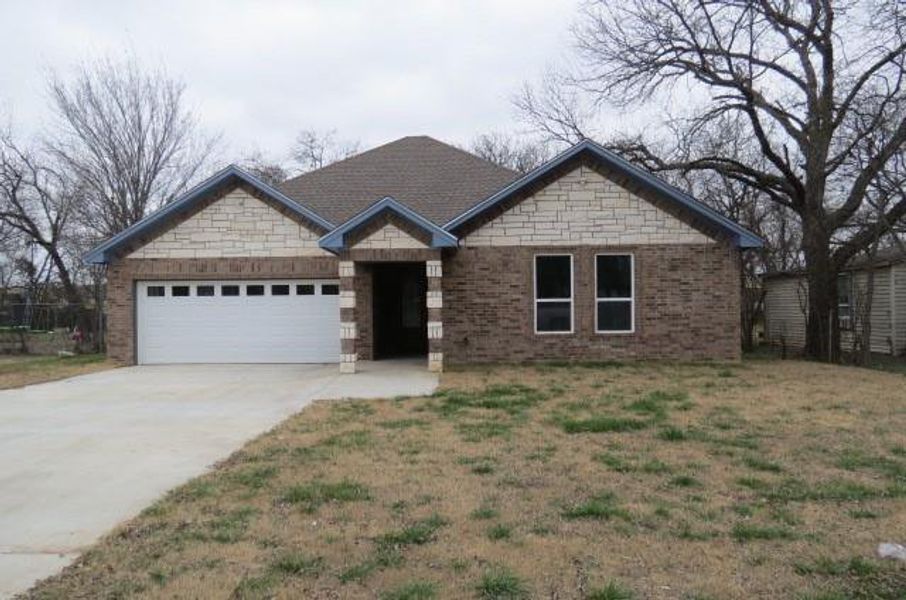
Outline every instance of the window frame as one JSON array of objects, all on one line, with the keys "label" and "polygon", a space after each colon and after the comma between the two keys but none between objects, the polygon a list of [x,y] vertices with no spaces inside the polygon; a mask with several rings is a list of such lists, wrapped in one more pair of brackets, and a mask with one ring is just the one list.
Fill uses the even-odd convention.
[{"label": "window frame", "polygon": [[[843,272],[838,275],[837,280],[837,300],[836,304],[837,326],[839,331],[854,331],[854,278],[852,272]],[[845,304],[841,302],[839,290],[841,279],[845,281],[848,289],[847,300]],[[847,310],[845,318],[841,315],[840,310],[841,306],[845,306]]]},{"label": "window frame", "polygon": [[[635,298],[636,294],[635,275],[635,257],[633,252],[603,252],[595,254],[593,267],[594,269],[594,309],[595,333],[599,335],[630,335],[636,333],[636,324],[635,313],[636,303]],[[598,258],[602,256],[628,256],[630,260],[630,297],[620,297],[598,298]],[[598,305],[602,302],[625,302],[628,300],[630,304],[630,329],[626,330],[601,330],[599,324]]]},{"label": "window frame", "polygon": [[[575,333],[575,259],[573,253],[539,253],[533,255],[532,262],[533,260],[532,278],[533,282],[533,328],[535,335],[571,335]],[[538,279],[537,274],[538,258],[551,257],[565,257],[569,257],[570,271],[570,294],[569,298],[538,298]],[[538,331],[538,307],[539,303],[551,303],[553,302],[569,302],[570,310],[570,326],[569,330],[559,331]]]}]

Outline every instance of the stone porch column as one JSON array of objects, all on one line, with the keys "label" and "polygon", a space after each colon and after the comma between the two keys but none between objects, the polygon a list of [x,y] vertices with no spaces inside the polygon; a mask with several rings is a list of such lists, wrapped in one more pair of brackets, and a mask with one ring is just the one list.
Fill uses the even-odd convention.
[{"label": "stone porch column", "polygon": [[356,335],[357,326],[355,314],[356,308],[356,298],[355,285],[356,265],[354,261],[343,261],[339,262],[340,292],[339,302],[340,306],[340,340],[341,344],[340,373],[355,373],[357,364]]},{"label": "stone porch column", "polygon": [[442,284],[442,260],[427,260],[426,265],[427,287],[426,299],[428,318],[427,326],[428,348],[428,371],[439,372],[443,371],[443,330],[442,315],[443,307]]}]

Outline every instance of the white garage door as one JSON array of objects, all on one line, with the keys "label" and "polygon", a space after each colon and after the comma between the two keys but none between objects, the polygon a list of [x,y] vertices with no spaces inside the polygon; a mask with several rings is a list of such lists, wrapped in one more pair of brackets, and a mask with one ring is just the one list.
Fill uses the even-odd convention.
[{"label": "white garage door", "polygon": [[138,281],[136,288],[137,355],[139,364],[186,363],[313,363],[338,362],[340,354],[338,284],[337,280],[251,280],[247,281]]}]

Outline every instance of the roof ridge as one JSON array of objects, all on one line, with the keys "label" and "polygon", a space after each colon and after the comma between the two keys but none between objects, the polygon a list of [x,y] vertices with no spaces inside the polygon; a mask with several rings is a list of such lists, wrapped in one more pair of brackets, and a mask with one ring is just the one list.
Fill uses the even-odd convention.
[{"label": "roof ridge", "polygon": [[300,174],[285,181],[280,184],[280,188],[291,182],[316,173],[320,173],[341,165],[351,160],[360,158],[379,150],[392,146],[405,140],[418,139],[424,139],[453,150],[470,158],[470,159],[482,162],[513,175],[514,177],[520,175],[517,171],[493,162],[453,144],[448,143],[428,135],[422,134],[404,136],[357,153],[333,162],[327,165]]}]

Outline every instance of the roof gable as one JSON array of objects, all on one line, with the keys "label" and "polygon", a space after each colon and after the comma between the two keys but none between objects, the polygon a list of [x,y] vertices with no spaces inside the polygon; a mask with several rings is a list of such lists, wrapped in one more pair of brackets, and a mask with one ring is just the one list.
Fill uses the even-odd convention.
[{"label": "roof gable", "polygon": [[454,247],[458,244],[457,238],[405,205],[390,197],[385,197],[337,227],[321,238],[319,245],[323,248],[335,252],[348,248],[348,236],[377,218],[387,213],[393,214],[427,234],[430,238],[430,246],[435,248]]},{"label": "roof gable", "polygon": [[463,150],[426,136],[402,138],[289,180],[279,187],[284,193],[337,223],[346,221],[361,211],[375,198],[391,197],[439,226],[473,205],[479,199],[487,197],[518,177],[517,173],[471,154]]},{"label": "roof gable", "polygon": [[146,236],[153,235],[181,214],[191,211],[214,193],[228,186],[239,184],[247,185],[291,214],[311,223],[323,231],[333,230],[333,224],[312,210],[301,205],[274,188],[263,182],[235,165],[230,165],[190,190],[178,199],[163,207],[89,251],[83,258],[86,262],[94,264],[103,264],[115,257],[117,253]]},{"label": "roof gable", "polygon": [[566,173],[527,195],[502,204],[500,208],[488,211],[485,216],[459,231],[463,246],[558,246],[579,245],[596,246],[671,244],[714,244],[714,238],[678,217],[662,207],[663,201],[652,202],[632,192],[593,166],[582,164],[573,167]]},{"label": "roof gable", "polygon": [[755,248],[764,246],[761,238],[675,187],[590,140],[584,140],[503,188],[444,224],[444,229],[452,232],[464,227],[513,199],[543,183],[548,182],[566,168],[585,160],[598,164],[625,177],[640,188],[673,204],[681,210],[713,227],[728,237],[738,246],[744,248]]}]

